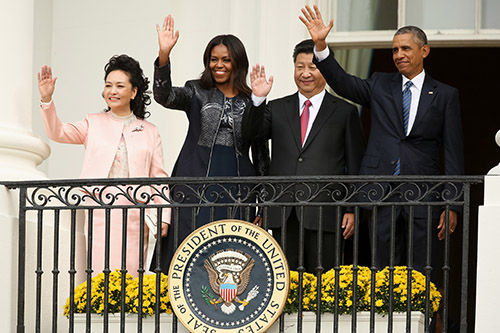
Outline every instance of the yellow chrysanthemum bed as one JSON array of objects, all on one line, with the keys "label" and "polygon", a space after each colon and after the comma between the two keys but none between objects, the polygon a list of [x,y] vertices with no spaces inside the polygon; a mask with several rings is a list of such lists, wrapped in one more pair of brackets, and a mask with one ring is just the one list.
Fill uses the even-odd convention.
[{"label": "yellow chrysanthemum bed", "polygon": [[[157,297],[156,296],[156,275],[143,275],[143,295],[142,312],[144,316],[151,316],[155,315]],[[109,286],[108,309],[109,313],[121,313],[121,296],[122,274],[117,270],[109,274]],[[91,279],[91,285],[90,312],[100,314],[104,313],[104,290],[105,282],[103,272]],[[133,278],[130,274],[126,274],[125,313],[139,313],[139,278]],[[87,280],[75,288],[74,297],[74,313],[85,313],[87,305]],[[170,302],[167,290],[167,276],[161,273],[160,290],[160,313],[172,313]],[[70,309],[70,301],[69,297],[64,307],[64,315],[68,316]]]},{"label": "yellow chrysanthemum bed", "polygon": [[[352,266],[341,266],[339,273],[339,299],[338,308],[339,314],[353,314],[353,296],[354,274]],[[398,266],[394,268],[393,281],[393,295],[392,304],[394,312],[406,312],[408,296],[408,272],[406,266]],[[356,312],[369,311],[371,307],[371,277],[372,273],[368,267],[358,266],[356,294]],[[387,314],[389,310],[390,272],[386,267],[384,270],[376,272],[375,296],[374,301],[376,313]],[[426,277],[418,271],[412,271],[411,280],[411,310],[425,313],[426,299]],[[334,313],[335,307],[335,271],[332,269],[322,275],[321,286],[321,311]],[[303,273],[303,311],[315,311],[317,306],[317,278],[314,274]],[[298,284],[299,274],[293,270],[290,274],[291,281],[288,301],[284,311],[288,313],[297,312],[299,307],[298,296]],[[441,297],[434,284],[430,282],[430,298],[431,312],[437,312]]]},{"label": "yellow chrysanthemum bed", "polygon": [[[351,314],[354,308],[353,297],[354,274],[352,266],[341,266],[339,273],[339,302],[338,306],[339,314]],[[393,279],[393,312],[406,312],[408,297],[408,272],[405,266],[399,266],[394,268]],[[372,299],[371,290],[371,271],[368,267],[358,266],[356,294],[356,311],[370,311]],[[386,268],[376,273],[376,278],[374,301],[376,313],[383,314],[388,313],[389,307],[390,270]],[[426,297],[426,277],[418,271],[412,271],[411,280],[411,310],[425,313]],[[330,270],[322,275],[321,286],[321,312],[335,312],[335,270]],[[154,316],[156,307],[156,275],[143,275],[143,297],[142,312],[144,316]],[[110,273],[109,278],[109,284],[108,313],[121,313],[121,281],[122,275],[118,270]],[[303,273],[303,311],[315,311],[317,306],[317,277],[311,274]],[[91,313],[103,314],[104,310],[104,274],[100,273],[91,280]],[[133,279],[131,275],[126,274],[125,313],[139,313],[139,278]],[[287,303],[284,310],[285,313],[293,313],[298,311],[299,303],[299,274],[295,271],[290,271],[290,290]],[[74,313],[85,313],[87,304],[87,281],[75,288],[74,297]],[[161,278],[160,313],[173,313],[167,291],[167,276],[162,274]],[[441,295],[431,281],[430,286],[430,303],[432,312],[438,311]],[[69,297],[64,308],[64,315],[68,316],[70,309]]]}]

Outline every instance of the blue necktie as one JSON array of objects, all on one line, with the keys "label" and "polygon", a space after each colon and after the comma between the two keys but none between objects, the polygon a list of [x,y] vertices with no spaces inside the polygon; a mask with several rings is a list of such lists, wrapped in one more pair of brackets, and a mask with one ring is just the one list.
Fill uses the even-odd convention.
[{"label": "blue necktie", "polygon": [[[413,82],[409,81],[405,84],[405,87],[403,91],[403,122],[405,134],[406,136],[408,132],[408,125],[410,112],[411,100],[411,96],[412,96],[410,88]],[[394,171],[393,175],[399,175],[400,173],[400,160],[398,157]]]},{"label": "blue necktie", "polygon": [[410,88],[413,82],[409,81],[405,84],[405,87],[403,91],[403,121],[405,133],[407,136],[408,132],[408,124],[410,112],[411,100],[412,94]]}]

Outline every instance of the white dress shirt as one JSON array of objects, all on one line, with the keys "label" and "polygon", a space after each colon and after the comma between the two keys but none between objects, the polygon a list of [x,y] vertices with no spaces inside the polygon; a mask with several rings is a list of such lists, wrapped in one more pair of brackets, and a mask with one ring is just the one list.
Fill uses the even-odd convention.
[{"label": "white dress shirt", "polygon": [[[305,144],[312,127],[320,108],[326,92],[327,91],[323,90],[313,97],[309,98],[311,105],[309,108],[309,120],[305,138],[303,144]],[[305,107],[305,103],[308,98],[303,95],[298,91],[299,101],[299,119]]]},{"label": "white dress shirt", "polygon": [[[421,73],[416,76],[411,80],[413,84],[410,88],[412,95],[410,109],[410,113],[408,123],[408,131],[407,135],[410,133],[416,117],[419,102],[423,84],[425,77],[425,69]],[[313,50],[317,61],[321,61],[325,59],[329,56],[330,51],[328,47],[321,51],[317,51],[315,45]],[[402,93],[406,82],[410,80],[402,74]]]},{"label": "white dress shirt", "polygon": [[[405,134],[407,135],[410,133],[416,117],[419,102],[421,94],[423,84],[425,77],[425,69],[421,73],[416,76],[411,80],[413,84],[411,85],[410,90],[412,94],[411,97],[410,113],[408,123],[408,132]],[[404,89],[404,85],[410,80],[402,74],[402,92]]]},{"label": "white dress shirt", "polygon": [[[310,113],[308,125],[305,138],[304,139],[304,145],[307,140],[309,134],[315,119],[318,113],[327,90],[323,90],[315,96],[309,98],[312,104],[309,109]],[[298,91],[299,103],[299,119],[302,114],[305,105],[304,104],[307,98]],[[251,97],[253,105],[256,107],[260,106],[266,99],[266,97],[260,97],[256,96],[252,93]]]}]

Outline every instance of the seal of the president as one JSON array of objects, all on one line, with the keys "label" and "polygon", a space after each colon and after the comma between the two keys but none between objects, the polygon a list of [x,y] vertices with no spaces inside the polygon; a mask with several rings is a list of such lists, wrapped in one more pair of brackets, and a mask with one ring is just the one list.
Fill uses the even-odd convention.
[{"label": "seal of the president", "polygon": [[278,244],[268,232],[253,224],[237,220],[220,220],[199,228],[189,235],[178,247],[169,269],[168,282],[168,290],[173,310],[185,327],[192,332],[205,332],[209,333],[222,332],[252,333],[265,332],[279,317],[285,305],[289,289],[289,270],[285,256]]}]

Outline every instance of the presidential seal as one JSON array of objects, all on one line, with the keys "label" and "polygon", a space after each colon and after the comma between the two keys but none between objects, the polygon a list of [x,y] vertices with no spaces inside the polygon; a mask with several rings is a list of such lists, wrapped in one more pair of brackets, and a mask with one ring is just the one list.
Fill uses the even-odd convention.
[{"label": "presidential seal", "polygon": [[185,327],[191,332],[248,332],[252,333],[265,332],[279,317],[285,305],[289,289],[289,271],[286,259],[280,247],[271,235],[254,224],[237,220],[221,220],[206,225],[196,230],[184,240],[175,253],[169,270],[168,281],[168,290],[173,310]]}]

